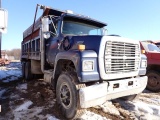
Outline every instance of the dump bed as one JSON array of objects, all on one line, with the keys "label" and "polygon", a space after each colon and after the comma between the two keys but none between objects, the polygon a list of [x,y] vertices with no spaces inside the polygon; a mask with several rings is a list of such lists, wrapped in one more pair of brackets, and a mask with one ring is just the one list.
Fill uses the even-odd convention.
[{"label": "dump bed", "polygon": [[[53,9],[49,7],[46,7],[42,15],[42,16],[39,17],[35,22],[34,26],[33,25],[33,24],[23,32],[23,42],[26,42],[32,39],[39,37],[39,33],[42,22],[41,21],[41,17],[48,15],[50,15],[61,16],[63,12],[64,14],[65,12],[66,11],[62,11],[57,9]],[[34,28],[34,30],[33,30],[33,26]],[[32,33],[33,32],[33,35]]]},{"label": "dump bed", "polygon": [[40,37],[39,32],[40,34],[41,21],[41,17],[39,17],[36,21],[34,25],[34,26],[33,28],[33,24],[23,32],[23,36],[22,47],[22,54],[21,58],[23,59],[24,58],[31,59],[40,60]]},{"label": "dump bed", "polygon": [[[34,31],[33,28],[33,24],[23,32],[23,42],[28,42],[26,41],[36,38],[34,37],[39,37],[39,32],[41,24],[41,17],[38,18],[40,19],[37,19],[34,26]],[[32,33],[33,30],[33,35]]]},{"label": "dump bed", "polygon": [[41,18],[44,16],[48,15],[52,15],[59,16],[63,13],[64,13],[64,11],[56,10],[57,9],[52,9],[48,7],[45,7],[45,9],[42,15],[42,16],[41,16],[36,20],[34,24],[33,24],[23,32],[23,40],[21,46],[22,46],[21,49],[22,47],[21,59],[29,59],[40,60],[40,30],[42,22],[41,23]]}]

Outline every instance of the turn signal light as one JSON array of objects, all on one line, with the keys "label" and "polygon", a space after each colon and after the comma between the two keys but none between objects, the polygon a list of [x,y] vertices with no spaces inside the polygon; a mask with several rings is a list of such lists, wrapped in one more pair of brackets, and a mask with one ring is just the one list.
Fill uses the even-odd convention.
[{"label": "turn signal light", "polygon": [[78,50],[82,51],[85,50],[85,45],[80,44],[79,46],[78,44]]},{"label": "turn signal light", "polygon": [[144,54],[145,54],[145,50],[141,50],[141,53]]}]

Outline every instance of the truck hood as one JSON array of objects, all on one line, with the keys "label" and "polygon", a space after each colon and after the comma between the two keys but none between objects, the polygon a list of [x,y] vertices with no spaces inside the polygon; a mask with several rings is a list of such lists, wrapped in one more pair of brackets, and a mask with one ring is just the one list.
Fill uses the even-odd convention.
[{"label": "truck hood", "polygon": [[152,52],[151,56],[153,60],[154,59],[160,60],[160,52]]},{"label": "truck hood", "polygon": [[121,41],[129,43],[138,44],[139,44],[139,41],[129,39],[117,36],[108,36],[92,35],[88,36],[88,35],[86,36],[67,36],[70,40],[71,46],[71,50],[75,49],[73,50],[77,49],[77,45],[80,44],[84,44],[85,46],[85,50],[92,50],[96,51],[97,54],[99,54],[100,45],[105,45],[106,41],[110,40],[115,41]]},{"label": "truck hood", "polygon": [[150,56],[150,59],[160,60],[160,52],[149,52]]},{"label": "truck hood", "polygon": [[160,63],[160,53],[158,52],[148,52],[147,54],[146,52],[147,60],[147,64],[152,64],[159,65]]},{"label": "truck hood", "polygon": [[73,50],[77,49],[77,45],[80,44],[86,45],[85,46],[85,50],[92,50],[96,51],[96,52],[98,55],[101,40],[102,38],[102,36],[94,35],[90,36],[72,36],[70,39],[72,43],[72,44],[71,50],[75,49]]}]

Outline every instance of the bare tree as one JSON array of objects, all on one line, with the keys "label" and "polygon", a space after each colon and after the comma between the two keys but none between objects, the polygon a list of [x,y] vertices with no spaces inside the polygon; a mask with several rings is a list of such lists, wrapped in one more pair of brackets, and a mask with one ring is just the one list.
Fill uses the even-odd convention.
[{"label": "bare tree", "polygon": [[21,53],[21,49],[16,48],[14,49],[5,51],[7,52],[5,53],[9,56],[13,56],[15,60],[20,60]]}]

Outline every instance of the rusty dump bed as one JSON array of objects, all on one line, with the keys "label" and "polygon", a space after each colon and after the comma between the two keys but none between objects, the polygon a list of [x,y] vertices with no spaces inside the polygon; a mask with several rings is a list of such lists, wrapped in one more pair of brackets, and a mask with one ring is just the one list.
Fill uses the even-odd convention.
[{"label": "rusty dump bed", "polygon": [[41,23],[41,17],[38,19],[37,19],[34,25],[34,31],[33,28],[33,24],[27,29],[23,32],[23,39],[21,47],[22,49],[21,58],[24,59],[31,59],[40,60],[40,35],[39,35]]},{"label": "rusty dump bed", "polygon": [[31,34],[33,29],[33,25],[32,25],[27,29],[23,32],[23,42],[27,42],[27,41],[39,36],[39,32],[41,24],[41,17],[37,20],[36,21],[34,27],[34,31],[32,35]]}]

